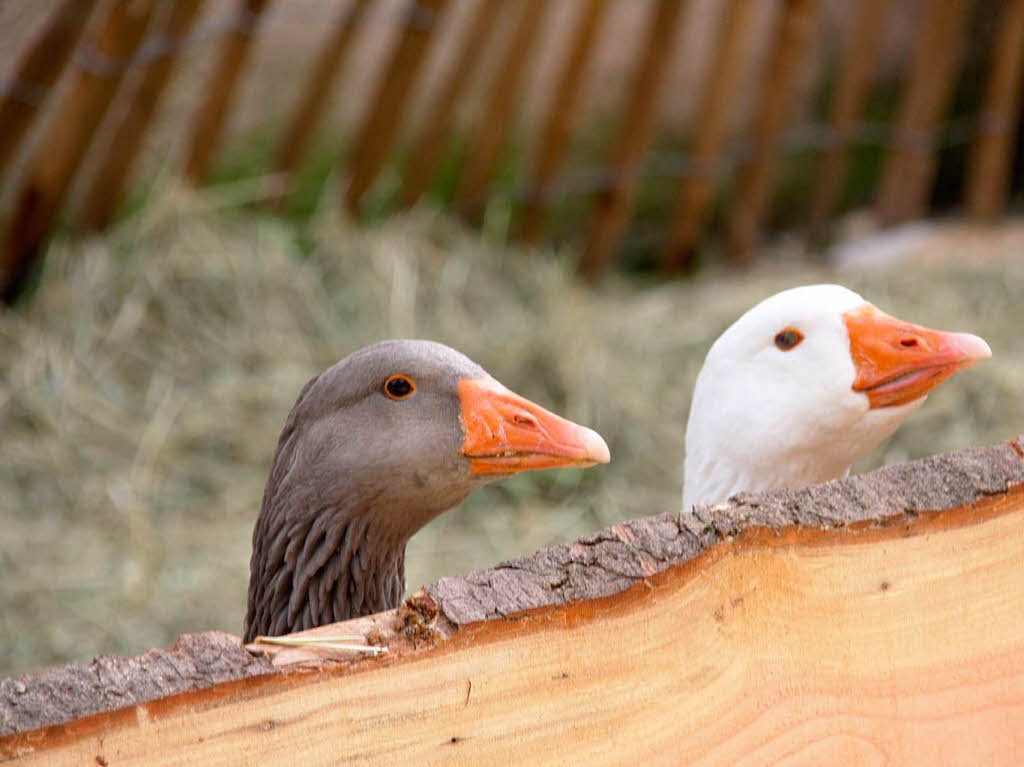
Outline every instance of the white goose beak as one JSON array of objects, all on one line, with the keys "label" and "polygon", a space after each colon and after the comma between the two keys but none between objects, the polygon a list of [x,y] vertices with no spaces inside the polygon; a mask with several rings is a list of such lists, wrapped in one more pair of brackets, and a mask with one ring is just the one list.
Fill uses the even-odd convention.
[{"label": "white goose beak", "polygon": [[908,323],[886,314],[869,303],[843,314],[850,341],[850,352],[857,372],[852,389],[866,394],[872,409],[902,405],[924,397],[940,383],[955,373],[992,356],[991,347],[981,338],[971,334],[940,331]]}]

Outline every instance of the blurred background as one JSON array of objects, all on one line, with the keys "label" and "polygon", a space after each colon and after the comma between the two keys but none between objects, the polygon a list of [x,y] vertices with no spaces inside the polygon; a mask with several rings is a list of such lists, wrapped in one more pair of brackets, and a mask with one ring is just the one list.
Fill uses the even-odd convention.
[{"label": "blurred background", "polygon": [[8,0],[0,3],[0,635],[0,676],[106,652],[138,653],[192,630],[242,630],[252,528],[279,430],[303,382],[357,347],[387,337],[429,337],[461,349],[514,390],[602,433],[614,456],[609,466],[522,475],[485,489],[417,534],[406,555],[408,590],[447,574],[484,566],[627,519],[679,507],[685,426],[693,381],[712,340],[754,302],[794,284],[839,281],[901,319],[983,335],[995,358],[950,381],[858,470],[974,444],[994,443],[1024,433],[1024,160],[1021,112],[1024,0],[182,0]]}]

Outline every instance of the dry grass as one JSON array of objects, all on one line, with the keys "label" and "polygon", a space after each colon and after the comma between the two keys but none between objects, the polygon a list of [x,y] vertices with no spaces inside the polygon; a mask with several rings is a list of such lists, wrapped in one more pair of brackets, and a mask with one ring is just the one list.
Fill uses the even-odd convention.
[{"label": "dry grass", "polygon": [[695,283],[613,284],[596,293],[577,286],[557,252],[524,253],[495,245],[423,210],[365,232],[326,222],[313,234],[313,252],[302,255],[288,226],[216,199],[169,191],[104,239],[53,245],[37,300],[15,312],[0,313],[0,526],[0,674],[105,652],[135,652],[170,643],[179,632],[212,628],[240,631],[245,598],[250,532],[279,428],[302,382],[352,349],[385,336],[432,337],[462,349],[512,388],[602,432],[615,458],[609,467],[521,476],[490,488],[420,532],[409,547],[409,587],[450,573],[487,564],[627,518],[677,506],[688,394],[704,353],[715,336],[754,300],[798,282],[838,279],[893,313],[919,322],[976,331],[990,340],[996,359],[949,382],[873,460],[890,462],[975,443],[992,443],[1024,431],[1024,262],[1006,257],[1014,240],[990,234],[957,246],[957,260],[832,274],[790,265],[738,276],[712,275]]}]

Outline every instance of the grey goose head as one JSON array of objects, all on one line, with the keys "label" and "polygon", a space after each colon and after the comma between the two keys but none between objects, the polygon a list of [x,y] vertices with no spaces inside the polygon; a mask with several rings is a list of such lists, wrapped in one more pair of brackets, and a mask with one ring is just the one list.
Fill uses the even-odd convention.
[{"label": "grey goose head", "polygon": [[590,465],[609,461],[608,447],[597,433],[558,416],[512,392],[461,353],[439,343],[414,340],[391,340],[371,345],[349,355],[308,382],[302,390],[282,430],[254,531],[245,639],[287,633],[396,607],[404,589],[404,549],[412,533],[486,483],[524,470]]}]

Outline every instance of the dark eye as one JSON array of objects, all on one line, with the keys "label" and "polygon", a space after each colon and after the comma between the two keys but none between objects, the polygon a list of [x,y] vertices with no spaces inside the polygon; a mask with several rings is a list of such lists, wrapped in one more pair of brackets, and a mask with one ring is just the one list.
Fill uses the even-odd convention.
[{"label": "dark eye", "polygon": [[784,351],[788,351],[794,348],[801,343],[804,338],[803,334],[799,331],[791,328],[787,328],[776,335],[774,339],[775,346]]},{"label": "dark eye", "polygon": [[384,385],[384,390],[387,396],[396,400],[401,400],[409,398],[414,394],[416,387],[414,383],[409,377],[399,374],[389,376]]}]

